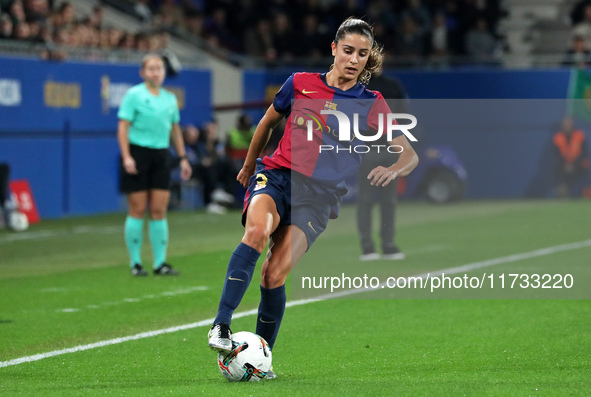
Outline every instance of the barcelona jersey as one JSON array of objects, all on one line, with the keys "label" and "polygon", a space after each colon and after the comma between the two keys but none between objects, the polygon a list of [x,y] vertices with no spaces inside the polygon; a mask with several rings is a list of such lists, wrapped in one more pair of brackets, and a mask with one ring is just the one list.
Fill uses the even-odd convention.
[{"label": "barcelona jersey", "polygon": [[[346,91],[327,85],[325,74],[313,73],[294,73],[285,82],[275,97],[273,103],[274,109],[287,117],[287,121],[284,134],[273,154],[261,159],[266,168],[289,169],[307,177],[322,191],[337,192],[342,195],[346,192],[345,179],[357,171],[363,155],[374,142],[359,138],[355,132],[364,137],[375,136],[377,131],[386,132],[387,114],[391,112],[380,92],[367,90],[360,82]],[[332,114],[320,114],[324,110],[338,111],[346,115],[349,122],[349,130],[345,140],[339,129],[339,118]],[[401,131],[393,131],[392,138],[401,135]]]}]

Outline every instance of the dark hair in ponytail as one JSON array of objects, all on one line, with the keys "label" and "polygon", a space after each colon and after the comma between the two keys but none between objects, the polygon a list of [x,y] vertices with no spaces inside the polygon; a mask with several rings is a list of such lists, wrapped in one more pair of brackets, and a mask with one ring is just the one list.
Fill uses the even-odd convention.
[{"label": "dark hair in ponytail", "polygon": [[365,36],[370,39],[372,45],[368,59],[364,69],[359,75],[358,80],[360,83],[365,85],[369,83],[372,73],[380,71],[382,67],[383,59],[383,47],[374,41],[373,27],[368,23],[360,19],[352,17],[348,17],[339,27],[335,36],[334,43],[336,44],[348,34],[357,34]]}]

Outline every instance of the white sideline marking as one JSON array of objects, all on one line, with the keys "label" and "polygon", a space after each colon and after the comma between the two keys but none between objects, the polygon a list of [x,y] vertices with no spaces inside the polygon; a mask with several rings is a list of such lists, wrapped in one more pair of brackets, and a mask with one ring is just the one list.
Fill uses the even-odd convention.
[{"label": "white sideline marking", "polygon": [[15,241],[32,240],[47,238],[63,237],[68,235],[91,234],[98,234],[96,233],[104,234],[123,233],[123,226],[106,226],[102,227],[79,226],[69,229],[28,231],[20,234],[10,234],[0,238],[0,243],[7,243]]},{"label": "white sideline marking", "polygon": [[[130,336],[117,338],[55,351],[28,356],[23,357],[7,361],[0,362],[0,368],[12,366],[28,362],[36,361],[55,356],[88,350],[156,336],[199,327],[207,326],[213,323],[214,318],[211,318],[197,322],[158,330],[145,332]],[[414,276],[424,278],[429,274],[434,275],[441,275],[441,273],[451,274],[455,274],[506,263],[548,255],[559,252],[583,248],[591,246],[591,240],[584,241],[554,246],[523,253],[511,255],[473,263]],[[349,290],[338,293],[326,294],[314,298],[297,300],[287,302],[286,307],[292,307],[306,304],[354,294],[364,292],[368,292],[368,289],[359,289]],[[233,314],[233,319],[249,316],[257,313],[258,309],[250,310]]]},{"label": "white sideline marking", "polygon": [[[108,306],[114,306],[126,303],[135,303],[140,302],[147,299],[153,299],[159,297],[169,297],[182,294],[188,294],[197,291],[203,291],[208,290],[209,287],[205,286],[196,286],[192,287],[163,292],[157,295],[153,294],[144,295],[138,298],[125,298],[121,301],[111,302],[104,302],[101,304],[95,304],[87,305],[85,309],[97,309],[101,307]],[[71,313],[80,311],[83,309],[77,308],[66,308],[64,309],[56,309],[57,312]]]}]

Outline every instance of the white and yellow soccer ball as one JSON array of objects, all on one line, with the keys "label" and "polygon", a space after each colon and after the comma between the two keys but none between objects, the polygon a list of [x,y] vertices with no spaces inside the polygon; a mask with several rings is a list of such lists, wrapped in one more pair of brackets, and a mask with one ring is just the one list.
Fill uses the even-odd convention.
[{"label": "white and yellow soccer ball", "polygon": [[229,381],[235,382],[258,381],[265,378],[272,365],[272,354],[268,344],[263,338],[258,335],[251,332],[241,331],[232,335],[232,350],[227,354],[218,354],[218,366],[223,376]]}]

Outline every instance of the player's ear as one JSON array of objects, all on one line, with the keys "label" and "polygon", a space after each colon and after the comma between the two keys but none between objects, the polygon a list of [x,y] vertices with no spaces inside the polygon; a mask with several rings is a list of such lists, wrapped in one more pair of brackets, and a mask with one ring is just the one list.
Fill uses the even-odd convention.
[{"label": "player's ear", "polygon": [[334,41],[331,43],[332,55],[332,56],[336,56],[336,51],[337,45]]}]

